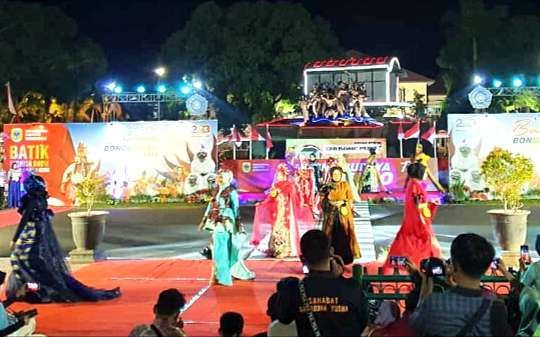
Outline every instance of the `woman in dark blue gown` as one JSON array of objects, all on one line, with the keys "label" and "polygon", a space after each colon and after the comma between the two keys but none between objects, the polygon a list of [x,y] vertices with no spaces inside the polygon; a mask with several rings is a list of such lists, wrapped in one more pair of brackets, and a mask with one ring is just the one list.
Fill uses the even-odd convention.
[{"label": "woman in dark blue gown", "polygon": [[28,292],[25,301],[36,303],[59,302],[94,301],[112,299],[120,296],[119,288],[108,290],[95,289],[87,286],[76,280],[71,274],[69,268],[64,260],[64,256],[53,229],[51,220],[53,213],[49,210],[47,201],[48,195],[43,178],[31,174],[23,183],[27,194],[21,199],[21,206],[18,211],[22,216],[21,220],[11,244],[12,252],[10,259],[13,270],[11,274],[7,291],[8,298],[27,283],[36,283],[40,286],[37,292]]}]

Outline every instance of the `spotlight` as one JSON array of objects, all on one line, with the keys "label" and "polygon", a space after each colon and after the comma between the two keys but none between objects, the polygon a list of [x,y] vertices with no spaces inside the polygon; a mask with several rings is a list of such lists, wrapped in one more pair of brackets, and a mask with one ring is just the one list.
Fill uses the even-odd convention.
[{"label": "spotlight", "polygon": [[190,93],[191,93],[192,89],[189,85],[185,84],[181,86],[180,90],[182,94],[187,95]]},{"label": "spotlight", "polygon": [[166,86],[162,84],[160,85],[158,85],[157,90],[160,93],[164,93],[166,90]]},{"label": "spotlight", "polygon": [[116,86],[114,87],[114,91],[117,95],[118,94],[122,93],[123,90],[121,86]]},{"label": "spotlight", "polygon": [[161,66],[162,67],[157,67],[154,71],[157,76],[162,77],[166,74],[167,71],[165,67]]},{"label": "spotlight", "polygon": [[200,90],[203,86],[202,82],[199,80],[195,80],[191,83],[193,83],[193,87]]},{"label": "spotlight", "polygon": [[492,83],[493,87],[498,88],[502,86],[502,81],[498,80],[499,79],[494,79]]},{"label": "spotlight", "polygon": [[138,87],[137,85],[136,91],[139,93],[144,93],[146,90],[144,86],[143,85],[139,85]]},{"label": "spotlight", "polygon": [[473,80],[474,84],[479,85],[483,83],[483,79],[480,75],[476,74],[475,74],[473,78]]},{"label": "spotlight", "polygon": [[105,88],[109,90],[110,91],[114,91],[115,87],[116,89],[116,84],[113,80],[113,82],[111,82],[105,85]]},{"label": "spotlight", "polygon": [[523,80],[521,78],[517,78],[517,77],[512,80],[512,83],[515,88],[516,87],[521,87],[523,84]]}]

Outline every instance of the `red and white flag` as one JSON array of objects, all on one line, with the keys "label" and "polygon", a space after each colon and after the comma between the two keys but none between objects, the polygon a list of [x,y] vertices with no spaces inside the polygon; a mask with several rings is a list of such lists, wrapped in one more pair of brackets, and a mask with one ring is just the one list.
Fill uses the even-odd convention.
[{"label": "red and white flag", "polygon": [[403,140],[404,138],[404,132],[403,130],[402,123],[399,123],[398,131],[397,136],[398,140]]},{"label": "red and white flag", "polygon": [[433,124],[429,129],[424,132],[421,136],[422,139],[428,141],[432,144],[434,144],[436,137],[436,132],[435,127]]},{"label": "red and white flag", "polygon": [[15,109],[11,93],[10,82],[8,82],[5,84],[7,92],[8,108],[9,112],[14,115],[17,115],[16,109]]},{"label": "red and white flag", "polygon": [[404,133],[404,138],[402,139],[408,139],[419,138],[420,134],[420,124],[419,122],[415,122],[413,126]]},{"label": "red and white flag", "polygon": [[265,141],[265,138],[260,135],[260,134],[255,127],[251,126],[250,127],[250,140],[253,141]]},{"label": "red and white flag", "polygon": [[268,124],[266,126],[266,148],[269,149],[273,148],[273,144],[271,134],[270,135]]}]

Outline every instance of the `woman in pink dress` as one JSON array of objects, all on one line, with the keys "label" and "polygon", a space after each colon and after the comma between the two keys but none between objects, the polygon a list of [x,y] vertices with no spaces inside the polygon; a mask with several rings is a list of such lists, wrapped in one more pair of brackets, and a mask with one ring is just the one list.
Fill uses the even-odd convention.
[{"label": "woman in pink dress", "polygon": [[439,244],[433,233],[432,226],[432,220],[435,214],[439,202],[433,202],[428,200],[423,181],[425,173],[425,166],[419,163],[414,163],[407,166],[408,180],[406,188],[403,218],[401,226],[394,241],[391,246],[384,268],[385,273],[391,272],[393,268],[390,258],[393,256],[405,256],[417,266],[422,259],[432,257],[440,257],[441,253]]},{"label": "woman in pink dress", "polygon": [[251,242],[254,246],[259,246],[261,242],[268,235],[270,235],[267,249],[266,246],[258,249],[265,251],[268,256],[272,257],[281,258],[298,256],[299,252],[299,242],[302,233],[313,228],[315,223],[311,208],[302,201],[294,181],[290,177],[286,164],[280,164],[277,168],[276,177],[269,194],[266,199],[256,206]]}]

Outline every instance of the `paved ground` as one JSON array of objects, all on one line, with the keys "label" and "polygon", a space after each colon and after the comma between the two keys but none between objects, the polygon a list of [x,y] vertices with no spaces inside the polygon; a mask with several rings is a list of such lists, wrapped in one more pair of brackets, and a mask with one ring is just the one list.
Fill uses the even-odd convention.
[{"label": "paved ground", "polygon": [[[107,256],[111,258],[153,258],[168,257],[201,258],[197,251],[208,243],[208,233],[197,231],[197,225],[202,217],[203,207],[191,207],[193,208],[133,209],[112,209],[109,216],[104,241],[102,248]],[[493,206],[480,206],[444,205],[440,209],[435,220],[434,227],[444,251],[448,250],[449,244],[453,237],[462,232],[476,232],[492,240],[493,238],[488,218],[485,211]],[[402,218],[401,205],[384,205],[370,206],[377,249],[382,250],[390,244],[398,229]],[[71,226],[66,213],[55,216],[54,226],[62,246],[66,252],[74,248],[71,236]],[[536,234],[540,232],[540,205],[526,207],[532,211],[529,218],[528,243],[533,249]],[[8,245],[15,230],[14,226],[0,229],[0,257],[9,255]],[[241,214],[247,229],[250,230],[254,211],[253,207],[242,207]]]}]

